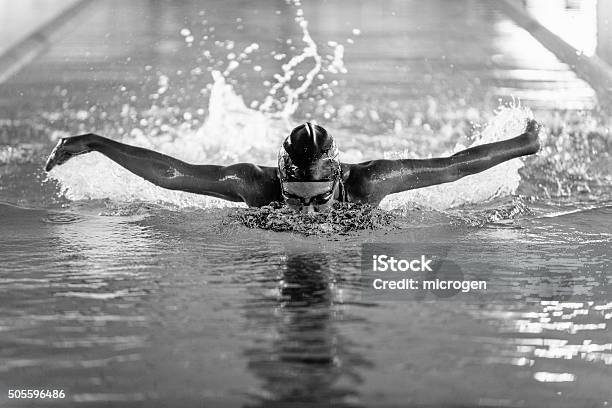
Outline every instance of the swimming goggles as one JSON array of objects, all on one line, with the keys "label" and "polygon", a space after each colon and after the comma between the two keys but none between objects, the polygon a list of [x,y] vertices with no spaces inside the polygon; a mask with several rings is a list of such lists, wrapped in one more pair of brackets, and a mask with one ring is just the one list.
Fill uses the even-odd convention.
[{"label": "swimming goggles", "polygon": [[317,180],[322,182],[325,181],[333,181],[331,189],[325,192],[306,198],[302,196],[286,191],[284,187],[282,189],[282,193],[286,203],[292,206],[298,206],[321,205],[325,204],[333,197],[336,187],[338,183],[338,178],[327,180]]}]

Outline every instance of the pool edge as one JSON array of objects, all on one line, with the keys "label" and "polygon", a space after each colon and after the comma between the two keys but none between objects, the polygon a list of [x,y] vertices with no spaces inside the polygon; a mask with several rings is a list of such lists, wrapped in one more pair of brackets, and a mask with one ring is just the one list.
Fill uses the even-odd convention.
[{"label": "pool edge", "polygon": [[41,25],[24,38],[16,43],[4,52],[0,54],[0,84],[4,83],[52,45],[53,38],[71,21],[89,6],[93,3],[93,0],[78,0],[72,5],[60,11],[57,15]]},{"label": "pool edge", "polygon": [[517,0],[499,0],[498,3],[501,10],[516,23],[531,34],[534,38],[550,51],[563,62],[569,65],[572,70],[581,78],[589,84],[597,94],[599,105],[604,108],[612,106],[612,67],[597,56],[590,57],[585,55],[545,27],[533,17],[521,6]]}]

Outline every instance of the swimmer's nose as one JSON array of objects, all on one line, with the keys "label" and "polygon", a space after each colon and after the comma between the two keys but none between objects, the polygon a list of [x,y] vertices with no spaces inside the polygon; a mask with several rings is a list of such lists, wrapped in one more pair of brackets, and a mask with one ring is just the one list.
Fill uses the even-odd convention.
[{"label": "swimmer's nose", "polygon": [[312,204],[311,205],[305,206],[302,207],[302,212],[305,213],[312,213],[317,212]]}]

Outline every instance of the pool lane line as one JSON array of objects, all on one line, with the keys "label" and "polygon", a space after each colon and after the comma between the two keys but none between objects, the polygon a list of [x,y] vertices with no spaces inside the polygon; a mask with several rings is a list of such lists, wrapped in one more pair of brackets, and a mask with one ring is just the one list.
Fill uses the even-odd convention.
[{"label": "pool lane line", "polygon": [[607,109],[612,108],[612,67],[596,55],[589,57],[546,28],[523,7],[521,0],[498,0],[497,3],[502,11],[530,34],[563,62],[569,65],[574,72],[591,86],[597,95],[600,108]]},{"label": "pool lane line", "polygon": [[80,0],[68,7],[50,20],[38,28],[32,33],[17,43],[0,55],[0,85],[10,78],[31,62],[38,56],[52,46],[54,37],[71,21],[89,6],[93,3],[93,0]]}]

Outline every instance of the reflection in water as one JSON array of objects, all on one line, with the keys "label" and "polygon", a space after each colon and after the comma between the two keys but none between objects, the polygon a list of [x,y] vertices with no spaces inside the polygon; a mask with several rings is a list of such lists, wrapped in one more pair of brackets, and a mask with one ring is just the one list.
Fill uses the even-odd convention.
[{"label": "reflection in water", "polygon": [[119,378],[116,373],[142,363],[141,351],[147,346],[149,315],[141,306],[151,287],[150,279],[155,276],[153,253],[158,248],[156,237],[145,228],[124,218],[101,217],[68,213],[52,213],[1,206],[0,220],[6,234],[0,234],[0,250],[7,273],[0,267],[0,296],[2,300],[0,323],[3,334],[0,343],[0,386],[18,384],[32,388],[46,387],[64,389],[70,401],[111,401],[141,400],[145,397],[138,393],[140,379]]},{"label": "reflection in water", "polygon": [[[151,266],[157,245],[157,240],[143,227],[135,223],[119,218],[91,217],[82,222],[66,224],[55,224],[52,232],[55,237],[58,254],[71,255],[71,260],[62,265],[53,276],[64,281],[67,288],[74,289],[56,293],[55,296],[64,296],[97,299],[112,299],[145,294],[145,281],[151,277],[147,266]],[[78,290],[67,283],[77,281],[97,284],[96,290]],[[133,285],[137,281],[144,285]],[[141,267],[134,268],[135,263]],[[124,282],[129,279],[129,285]]]},{"label": "reflection in water", "polygon": [[[486,308],[474,312],[481,318],[489,317],[498,332],[490,341],[494,352],[486,361],[490,364],[508,364],[520,367],[530,367],[533,381],[543,383],[580,383],[582,387],[591,390],[594,401],[598,398],[600,378],[610,379],[610,366],[612,362],[609,321],[612,317],[609,279],[606,271],[610,270],[609,234],[597,234],[595,226],[585,231],[575,228],[574,221],[581,225],[589,214],[562,216],[563,222],[557,221],[554,231],[542,232],[541,228],[550,228],[547,224],[539,225],[538,221],[533,222],[531,232],[526,234],[519,231],[504,231],[505,234],[495,233],[497,240],[504,238],[509,245],[503,253],[522,253],[510,265],[499,260],[505,270],[497,270],[494,274],[496,281],[503,281],[508,293],[515,300],[500,307],[493,302]],[[496,248],[504,248],[503,241],[496,241]],[[562,392],[571,398],[572,388]],[[526,242],[530,246],[528,252],[522,247]],[[602,246],[593,242],[606,242]]]},{"label": "reflection in water", "polygon": [[275,302],[268,308],[249,313],[248,319],[255,320],[257,325],[263,325],[274,332],[269,335],[270,343],[246,351],[250,369],[265,382],[262,387],[266,394],[257,397],[260,406],[285,406],[290,403],[303,403],[324,406],[356,403],[358,394],[354,386],[362,381],[355,368],[369,364],[363,358],[349,351],[350,341],[338,333],[339,313],[334,306],[334,298],[330,280],[331,276],[329,257],[322,253],[287,254]]}]

